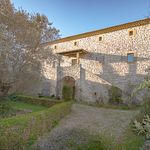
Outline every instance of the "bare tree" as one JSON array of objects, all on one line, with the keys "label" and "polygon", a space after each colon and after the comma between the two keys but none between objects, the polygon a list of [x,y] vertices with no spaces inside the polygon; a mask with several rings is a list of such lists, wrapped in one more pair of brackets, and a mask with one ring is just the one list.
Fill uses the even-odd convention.
[{"label": "bare tree", "polygon": [[41,46],[41,43],[54,40],[59,37],[58,32],[59,32],[56,28],[52,27],[52,23],[49,23],[47,17],[38,13],[36,14],[30,14],[23,10],[16,10],[10,2],[9,0],[0,0],[0,97],[6,96],[9,90],[15,83],[24,78],[28,77],[31,79],[39,78],[39,74],[41,74],[41,66],[43,61],[53,61],[55,58],[50,49]]}]

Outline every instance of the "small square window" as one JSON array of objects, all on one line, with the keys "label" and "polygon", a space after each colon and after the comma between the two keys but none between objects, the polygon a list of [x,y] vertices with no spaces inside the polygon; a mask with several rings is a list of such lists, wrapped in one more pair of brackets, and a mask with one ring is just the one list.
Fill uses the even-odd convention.
[{"label": "small square window", "polygon": [[72,66],[76,65],[77,63],[77,59],[72,59]]},{"label": "small square window", "polygon": [[127,61],[130,62],[134,62],[135,59],[134,54],[135,53],[128,53],[127,56]]},{"label": "small square window", "polygon": [[102,36],[100,36],[99,39],[99,41],[102,41]]},{"label": "small square window", "polygon": [[57,46],[55,44],[54,49],[57,49]]},{"label": "small square window", "polygon": [[130,32],[129,30],[129,36],[133,36],[134,33],[132,29]]},{"label": "small square window", "polygon": [[78,43],[76,42],[74,42],[74,46],[77,46]]}]

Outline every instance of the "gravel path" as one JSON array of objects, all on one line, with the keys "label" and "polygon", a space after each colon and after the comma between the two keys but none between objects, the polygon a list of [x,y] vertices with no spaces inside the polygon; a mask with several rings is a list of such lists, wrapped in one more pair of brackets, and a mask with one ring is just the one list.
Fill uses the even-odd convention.
[{"label": "gravel path", "polygon": [[[135,116],[138,112],[139,111],[133,111],[110,109],[99,108],[95,107],[78,104],[74,104],[72,108],[72,112],[65,118],[60,121],[59,125],[55,128],[48,134],[43,137],[41,137],[34,146],[34,149],[43,150],[74,150],[73,145],[81,144],[82,142],[86,142],[90,136],[87,136],[89,135],[103,135],[108,136],[115,139],[116,140],[120,139],[131,121]],[[87,131],[88,131],[88,135],[87,135]]]}]

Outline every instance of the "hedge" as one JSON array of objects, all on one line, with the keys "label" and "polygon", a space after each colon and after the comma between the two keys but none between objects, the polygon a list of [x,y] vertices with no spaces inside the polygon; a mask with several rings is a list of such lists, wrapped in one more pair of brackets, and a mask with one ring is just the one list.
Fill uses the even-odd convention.
[{"label": "hedge", "polygon": [[37,138],[41,136],[45,133],[49,132],[52,128],[56,126],[59,120],[69,113],[71,110],[71,102],[63,102],[63,103],[55,105],[52,107],[45,110],[24,115],[10,118],[0,120],[0,149],[5,150],[20,150],[29,149],[32,144],[37,140]]},{"label": "hedge", "polygon": [[46,98],[36,98],[27,96],[19,95],[13,95],[9,97],[10,99],[15,101],[19,101],[31,104],[40,105],[47,107],[50,107],[56,104],[63,102],[62,100],[53,100]]}]

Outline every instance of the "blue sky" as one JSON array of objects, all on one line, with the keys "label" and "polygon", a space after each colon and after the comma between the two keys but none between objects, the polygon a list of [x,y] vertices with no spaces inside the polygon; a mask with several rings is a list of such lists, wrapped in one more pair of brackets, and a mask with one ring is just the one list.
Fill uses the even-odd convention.
[{"label": "blue sky", "polygon": [[145,18],[150,10],[150,0],[12,0],[16,8],[17,8],[21,7],[29,12],[38,12],[46,15],[56,28],[60,30],[61,37],[64,37],[82,33],[116,25],[142,19]]}]

